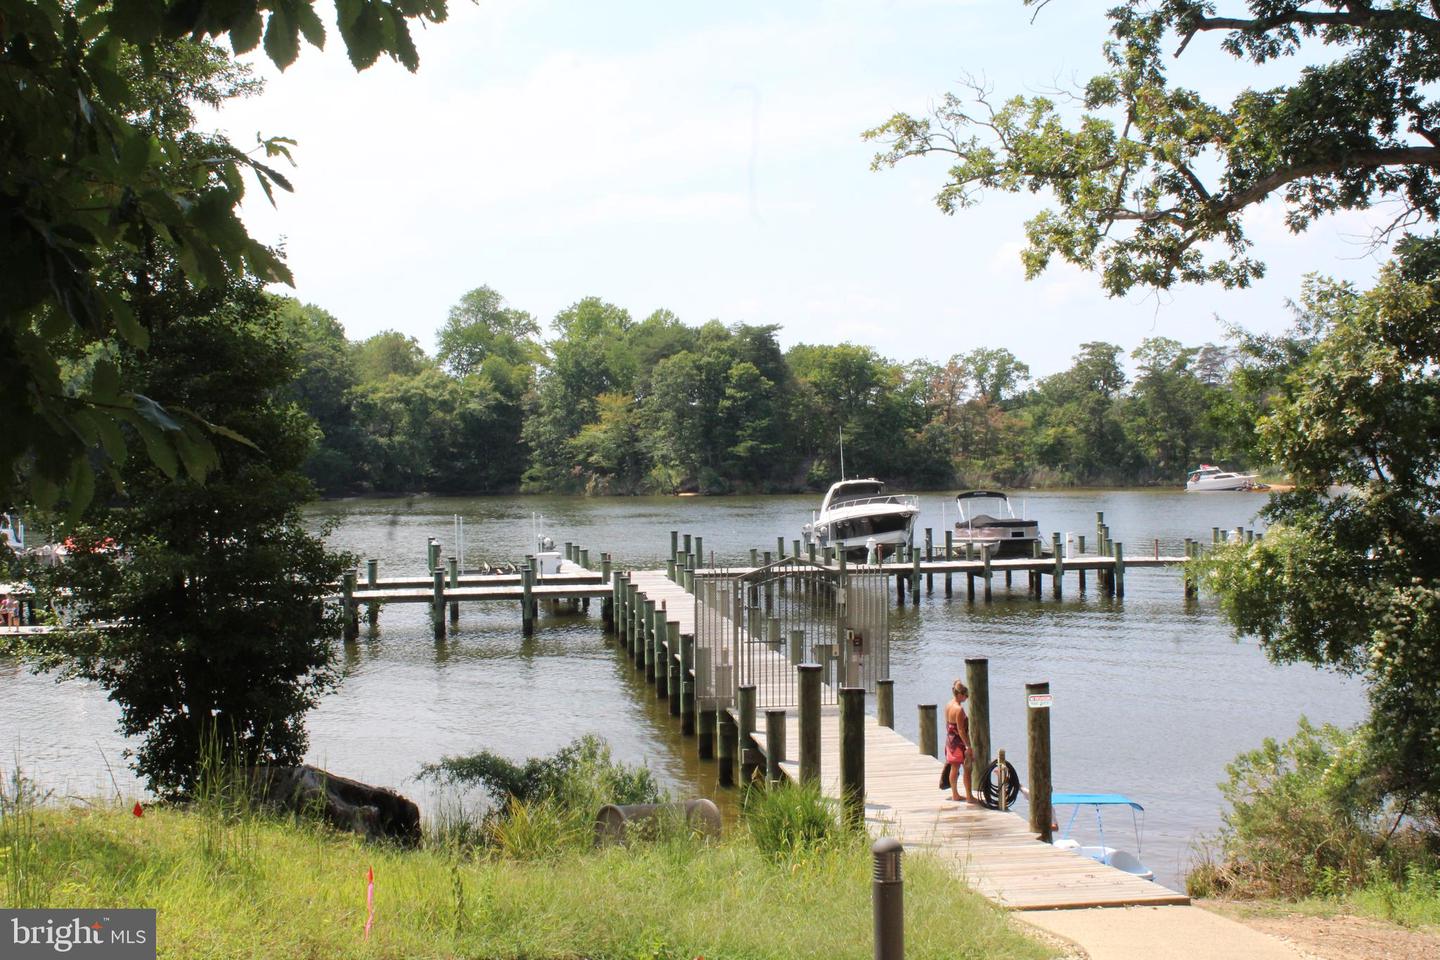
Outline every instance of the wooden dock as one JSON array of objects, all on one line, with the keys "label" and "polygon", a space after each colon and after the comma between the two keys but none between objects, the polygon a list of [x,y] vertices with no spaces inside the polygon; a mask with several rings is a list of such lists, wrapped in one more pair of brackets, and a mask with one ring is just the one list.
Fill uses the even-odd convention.
[{"label": "wooden dock", "polygon": [[[868,714],[864,718],[864,822],[871,834],[893,836],[911,849],[925,848],[947,863],[978,892],[1008,909],[1033,910],[1104,906],[1188,904],[1187,896],[1037,839],[1025,820],[1013,813],[950,802],[937,786],[943,764]],[[734,708],[711,712],[709,722],[695,705],[692,663],[696,599],[664,571],[636,571],[617,588],[617,626],[638,666],[654,664],[646,673],[660,687],[662,676],[681,680],[666,683],[665,695],[671,699],[671,713],[680,715],[682,731],[698,734],[700,757],[719,757],[725,782],[726,765],[765,766],[766,731],[744,734],[746,722]],[[820,710],[820,786],[824,795],[838,801],[842,797],[840,708],[832,706]],[[786,704],[780,773],[792,780],[800,779],[800,711]],[[757,710],[762,716],[768,705],[766,691],[757,689]],[[648,625],[661,620],[669,629],[651,632]],[[738,733],[741,743],[724,742]],[[627,590],[635,602],[622,598]]]}]

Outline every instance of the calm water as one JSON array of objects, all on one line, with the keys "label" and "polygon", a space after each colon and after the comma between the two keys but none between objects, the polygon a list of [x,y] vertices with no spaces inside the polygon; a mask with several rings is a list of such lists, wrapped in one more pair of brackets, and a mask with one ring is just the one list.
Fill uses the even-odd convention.
[{"label": "calm water", "polygon": [[[1007,597],[1000,577],[994,605],[966,604],[963,577],[956,580],[958,597],[946,600],[941,579],[919,605],[892,611],[892,659],[898,730],[916,739],[918,703],[943,703],[967,656],[990,658],[993,741],[1025,776],[1023,683],[1048,679],[1055,697],[1052,730],[1056,790],[1124,792],[1146,805],[1143,857],[1164,881],[1179,883],[1196,837],[1218,827],[1225,763],[1266,736],[1290,736],[1299,717],[1348,724],[1363,718],[1365,703],[1360,683],[1304,667],[1271,666],[1253,642],[1233,640],[1210,600],[1184,601],[1178,571],[1128,571],[1124,601],[1077,594],[1075,576],[1068,575],[1064,602],[1030,600],[1020,577]],[[713,765],[701,765],[654,694],[603,640],[597,601],[589,615],[543,616],[535,636],[522,639],[517,608],[508,604],[469,605],[444,643],[432,640],[423,604],[386,609],[379,632],[344,650],[345,682],[309,719],[312,761],[346,776],[399,788],[428,805],[436,800],[413,776],[422,762],[488,748],[519,758],[551,751],[586,731],[604,735],[622,759],[647,762],[673,789],[714,794]],[[436,536],[453,550],[452,515],[466,518],[467,562],[512,560],[531,549],[532,512],[556,541],[573,540],[626,566],[657,566],[668,550],[670,529],[702,535],[720,560],[745,561],[750,547],[773,548],[777,534],[793,539],[819,497],[581,499],[545,497],[419,498],[348,501],[317,506],[314,517],[337,516],[333,545],[380,561],[382,576],[424,571],[426,538]],[[0,755],[63,795],[108,792],[136,793],[114,725],[117,712],[100,691],[82,683],[57,684],[0,658]],[[1190,494],[1169,492],[1065,491],[1016,495],[1047,536],[1052,529],[1092,535],[1099,509],[1129,556],[1179,553],[1184,536],[1209,538],[1211,526],[1250,525],[1264,498],[1253,494]],[[932,526],[943,543],[941,505],[953,523],[951,500],[925,494],[919,527]],[[1128,816],[1106,817],[1107,833],[1133,847]]]}]

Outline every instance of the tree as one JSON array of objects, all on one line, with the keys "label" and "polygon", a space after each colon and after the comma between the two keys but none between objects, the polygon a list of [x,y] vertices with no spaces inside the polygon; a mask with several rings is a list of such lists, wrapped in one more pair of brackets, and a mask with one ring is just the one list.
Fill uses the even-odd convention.
[{"label": "tree", "polygon": [[372,336],[356,345],[354,359],[356,371],[361,383],[377,383],[391,376],[412,377],[436,366],[413,337],[394,330],[387,330]]},{"label": "tree", "polygon": [[[1108,12],[1111,38],[1104,47],[1108,70],[1090,79],[1073,97],[1085,113],[1069,123],[1054,97],[1017,96],[997,102],[982,84],[970,82],[967,99],[947,93],[928,119],[901,113],[863,135],[887,145],[871,166],[891,166],[908,157],[940,154],[954,160],[936,202],[946,214],[973,205],[985,190],[1050,193],[1056,205],[1027,222],[1026,274],[1038,275],[1055,256],[1097,272],[1112,295],[1140,286],[1167,288],[1178,282],[1216,282],[1241,287],[1263,274],[1263,262],[1252,256],[1241,218],[1248,208],[1275,195],[1285,202],[1288,227],[1297,233],[1328,212],[1368,207],[1380,200],[1395,201],[1401,210],[1389,230],[1436,219],[1440,211],[1440,102],[1434,98],[1433,80],[1440,71],[1440,23],[1431,4],[1415,0],[1228,0],[1222,5],[1249,10],[1240,16],[1218,16],[1212,0],[1126,0]],[[1227,105],[1212,104],[1197,92],[1170,84],[1168,58],[1183,55],[1199,37],[1220,33],[1222,49],[1235,59],[1261,66],[1293,57],[1300,65],[1297,80],[1267,89],[1245,89]]]},{"label": "tree", "polygon": [[1440,240],[1406,240],[1373,289],[1362,293],[1342,284],[1312,279],[1302,301],[1306,333],[1320,333],[1312,349],[1284,378],[1259,425],[1260,447],[1294,479],[1295,491],[1273,497],[1264,514],[1271,527],[1262,540],[1221,550],[1208,573],[1226,612],[1240,631],[1258,636],[1273,659],[1321,664],[1367,677],[1371,705],[1370,736],[1381,781],[1412,811],[1421,808],[1440,818],[1440,523],[1440,302]]},{"label": "tree", "polygon": [[363,481],[364,460],[363,437],[355,416],[355,393],[358,383],[354,353],[338,320],[322,308],[286,297],[276,297],[276,311],[296,347],[299,372],[290,387],[291,394],[320,429],[320,436],[305,466],[305,473],[326,495],[351,491]]},{"label": "tree", "polygon": [[[0,351],[8,367],[0,387],[0,421],[6,425],[7,441],[0,449],[0,501],[14,501],[25,484],[39,502],[51,503],[64,492],[78,505],[90,500],[95,482],[91,459],[114,466],[138,437],[157,465],[183,463],[192,479],[216,464],[215,430],[180,411],[160,411],[150,397],[113,389],[108,375],[75,383],[62,375],[62,361],[75,346],[146,348],[151,334],[128,289],[106,280],[113,259],[151,261],[160,252],[182,269],[192,284],[220,288],[243,275],[288,283],[289,274],[278,254],[251,238],[236,213],[249,177],[273,200],[274,189],[289,190],[288,180],[268,163],[288,156],[289,140],[272,137],[248,152],[215,135],[201,137],[191,129],[189,107],[194,101],[215,105],[234,94],[246,78],[217,46],[196,41],[225,37],[236,54],[262,47],[282,70],[297,58],[301,40],[322,47],[327,33],[310,0],[263,0],[239,5],[218,0],[133,0],[104,4],[32,0],[0,0]],[[408,24],[445,19],[445,0],[341,0],[336,5],[338,30],[356,69],[365,69],[385,53],[414,70],[419,62]],[[223,68],[197,71],[197,62]]]},{"label": "tree", "polygon": [[481,286],[466,293],[450,310],[445,324],[439,332],[437,358],[442,366],[455,376],[461,378],[480,371],[487,360],[495,358],[513,366],[538,364],[543,358],[543,350],[535,339],[539,333],[538,324],[530,313],[506,307],[500,294],[487,286]]},{"label": "tree", "polygon": [[238,764],[299,762],[305,752],[304,714],[338,679],[331,665],[333,640],[340,628],[336,607],[324,603],[346,562],[307,529],[299,508],[314,492],[300,471],[315,437],[314,425],[286,394],[297,370],[295,345],[257,280],[192,291],[176,270],[164,280],[164,295],[145,304],[145,322],[153,334],[148,351],[124,350],[116,359],[122,382],[162,403],[228,422],[253,442],[226,441],[218,445],[218,464],[205,484],[136,462],[123,475],[129,496],[116,507],[93,506],[73,535],[78,547],[56,573],[76,628],[41,640],[46,661],[63,673],[98,682],[119,705],[123,734],[140,737],[134,767],[160,795],[186,794],[194,787],[201,755],[212,744]]}]

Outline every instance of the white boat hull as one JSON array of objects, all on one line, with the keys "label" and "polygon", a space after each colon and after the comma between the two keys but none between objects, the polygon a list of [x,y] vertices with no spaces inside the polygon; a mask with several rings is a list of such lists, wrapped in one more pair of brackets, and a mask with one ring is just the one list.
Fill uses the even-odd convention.
[{"label": "white boat hull", "polygon": [[1248,490],[1255,486],[1258,479],[1258,475],[1249,475],[1231,474],[1188,481],[1186,487],[1187,492],[1238,491]]}]

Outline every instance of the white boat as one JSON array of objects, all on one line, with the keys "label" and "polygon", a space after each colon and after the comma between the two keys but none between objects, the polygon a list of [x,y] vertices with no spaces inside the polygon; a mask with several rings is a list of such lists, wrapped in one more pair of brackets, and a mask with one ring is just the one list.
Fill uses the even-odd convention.
[{"label": "white boat", "polygon": [[26,550],[25,535],[25,525],[16,516],[6,513],[0,513],[0,544],[7,546],[16,554],[22,553]]},{"label": "white boat", "polygon": [[804,539],[822,549],[828,546],[843,547],[848,558],[864,559],[872,545],[879,554],[891,554],[897,546],[912,543],[912,528],[920,509],[917,496],[886,494],[884,483],[874,478],[840,480],[830,487],[819,510],[812,515],[812,521],[803,527]]},{"label": "white boat", "polygon": [[977,555],[987,548],[992,558],[1033,556],[1034,544],[1040,541],[1038,521],[1017,517],[1006,494],[998,491],[974,490],[960,493],[955,497],[959,518],[955,525],[954,542],[963,555],[967,544],[973,544]]},{"label": "white boat", "polygon": [[[1143,807],[1138,803],[1120,794],[1052,793],[1052,808],[1074,806],[1063,835],[1052,842],[1055,847],[1072,851],[1145,880],[1154,880],[1154,873],[1139,858],[1141,829],[1135,813],[1143,814]],[[1126,806],[1131,807],[1136,849],[1133,853],[1106,845],[1101,809],[1108,806]],[[1098,844],[1083,844],[1069,835],[1080,810],[1084,806],[1094,806],[1099,836]]]},{"label": "white boat", "polygon": [[1213,465],[1202,464],[1187,475],[1186,490],[1194,492],[1248,490],[1257,486],[1258,475],[1252,474],[1243,474],[1225,471]]}]

